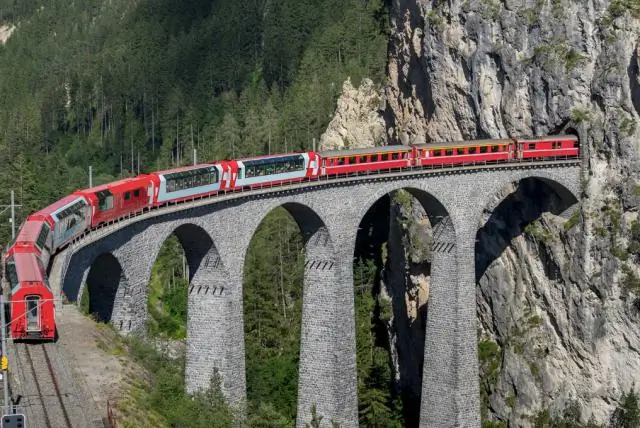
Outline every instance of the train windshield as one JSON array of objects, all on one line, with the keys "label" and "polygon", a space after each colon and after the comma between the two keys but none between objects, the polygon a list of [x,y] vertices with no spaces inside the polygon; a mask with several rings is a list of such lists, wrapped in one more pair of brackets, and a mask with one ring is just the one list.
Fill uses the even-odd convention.
[{"label": "train windshield", "polygon": [[27,309],[26,313],[27,323],[27,331],[40,331],[40,319],[39,315],[40,297],[31,295],[26,297],[26,305]]},{"label": "train windshield", "polygon": [[11,258],[7,259],[6,266],[6,270],[8,281],[9,279],[11,289],[15,288],[18,284],[18,280],[17,273],[15,265],[15,261],[14,263],[13,258],[12,256]]}]

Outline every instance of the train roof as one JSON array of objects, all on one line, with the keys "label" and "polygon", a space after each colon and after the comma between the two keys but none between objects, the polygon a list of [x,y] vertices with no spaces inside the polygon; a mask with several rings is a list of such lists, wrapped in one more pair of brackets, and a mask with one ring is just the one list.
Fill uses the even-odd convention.
[{"label": "train roof", "polygon": [[115,189],[120,191],[123,190],[133,190],[139,188],[140,181],[144,179],[144,176],[136,176],[138,177],[133,177],[122,179],[90,188],[78,190],[74,193],[86,194],[84,193],[92,193],[90,194],[101,192],[101,191]]},{"label": "train roof", "polygon": [[218,162],[202,163],[202,164],[186,166],[175,168],[163,170],[150,173],[150,174],[155,175],[163,175],[182,172],[189,171],[195,169],[210,167],[220,162],[221,161],[216,161]]},{"label": "train roof", "polygon": [[32,253],[13,253],[13,259],[15,266],[19,282],[27,281],[36,282],[44,282],[43,275],[43,269],[36,255]]},{"label": "train roof", "polygon": [[562,140],[579,141],[579,138],[577,136],[570,134],[564,135],[558,135],[539,137],[530,137],[516,138],[517,141],[555,141]]},{"label": "train roof", "polygon": [[73,194],[66,196],[37,212],[33,214],[34,216],[38,215],[49,216],[56,211],[61,208],[79,198],[80,196]]},{"label": "train roof", "polygon": [[35,243],[38,237],[43,225],[44,221],[40,220],[28,220],[22,225],[14,243]]},{"label": "train roof", "polygon": [[493,145],[508,144],[514,141],[510,139],[482,139],[480,140],[468,140],[464,141],[444,142],[437,142],[418,144],[413,145],[417,148],[451,148],[471,146],[488,146]]},{"label": "train roof", "polygon": [[262,155],[242,158],[235,160],[238,162],[243,162],[259,160],[264,160],[281,158],[286,157],[293,157],[300,156],[311,152],[293,152],[291,153],[282,153],[266,155]]},{"label": "train roof", "polygon": [[413,147],[406,145],[387,145],[383,146],[380,146],[365,148],[338,150],[323,151],[318,153],[324,157],[349,156],[356,156],[361,154],[382,153],[396,152],[405,151],[409,151]]}]

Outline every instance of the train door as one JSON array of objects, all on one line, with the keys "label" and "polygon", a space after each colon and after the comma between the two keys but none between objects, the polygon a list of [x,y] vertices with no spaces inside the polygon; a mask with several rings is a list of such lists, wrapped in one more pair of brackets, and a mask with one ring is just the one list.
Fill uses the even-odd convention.
[{"label": "train door", "polygon": [[315,153],[313,153],[309,158],[308,177],[316,177],[318,173],[319,165],[319,160],[320,162],[319,156]]},{"label": "train door", "polygon": [[149,182],[148,191],[148,205],[149,207],[153,206],[154,200],[154,183],[151,179]]},{"label": "train door", "polygon": [[40,331],[40,296],[30,295],[32,296],[26,296],[25,300],[26,302],[26,318],[27,332]]}]

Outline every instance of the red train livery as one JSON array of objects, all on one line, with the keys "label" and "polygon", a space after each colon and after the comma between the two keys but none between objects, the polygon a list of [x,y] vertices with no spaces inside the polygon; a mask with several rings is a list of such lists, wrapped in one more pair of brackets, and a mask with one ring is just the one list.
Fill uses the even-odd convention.
[{"label": "red train livery", "polygon": [[399,145],[347,150],[282,154],[213,162],[146,174],[78,191],[29,216],[21,227],[17,237],[5,254],[6,275],[11,287],[11,334],[14,339],[52,340],[55,336],[53,293],[48,283],[46,274],[51,256],[79,236],[105,224],[116,222],[132,214],[194,199],[232,192],[247,191],[258,188],[287,185],[304,181],[323,180],[363,174],[380,174],[411,169],[446,168],[497,163],[567,159],[579,159],[580,151],[578,137],[571,135],[531,138],[482,140],[411,145]]}]

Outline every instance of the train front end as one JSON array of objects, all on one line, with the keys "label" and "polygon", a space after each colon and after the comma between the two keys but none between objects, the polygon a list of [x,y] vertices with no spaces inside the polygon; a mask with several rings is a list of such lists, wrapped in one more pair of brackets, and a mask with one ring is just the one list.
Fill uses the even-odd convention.
[{"label": "train front end", "polygon": [[32,253],[25,253],[15,252],[7,256],[5,267],[7,276],[11,289],[11,301],[9,317],[10,323],[10,334],[12,339],[17,340],[38,341],[55,339],[55,327],[53,294],[45,278],[44,269],[38,257]]}]

